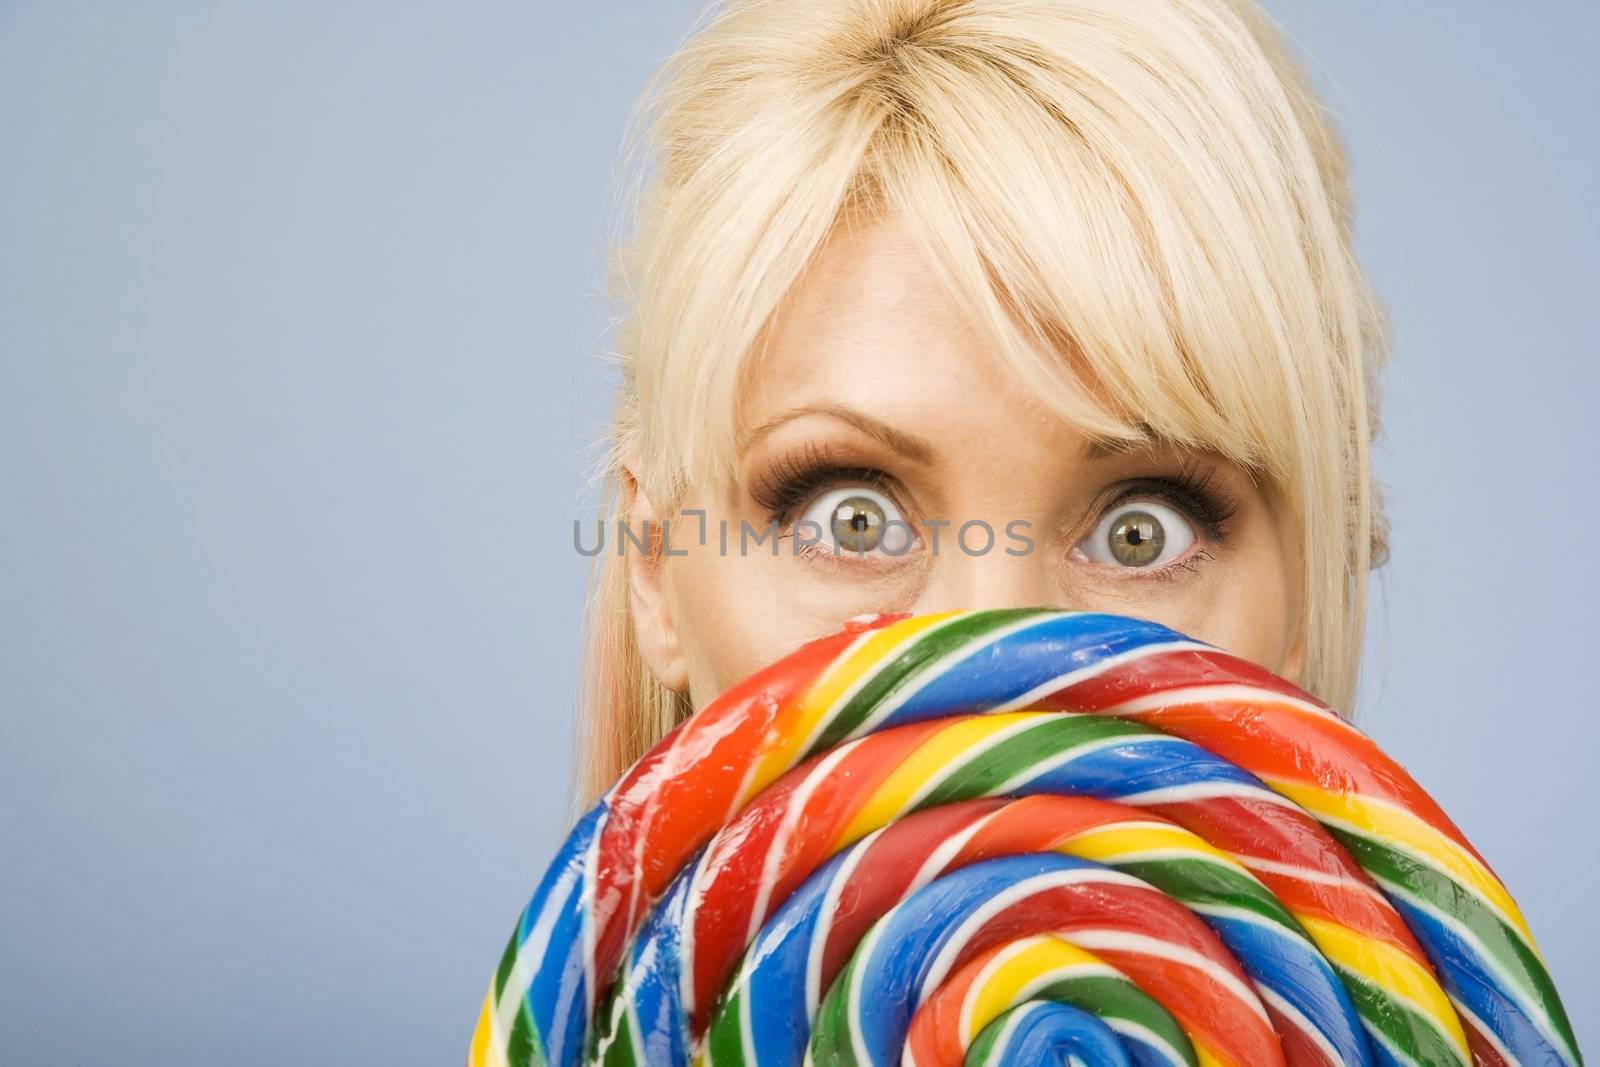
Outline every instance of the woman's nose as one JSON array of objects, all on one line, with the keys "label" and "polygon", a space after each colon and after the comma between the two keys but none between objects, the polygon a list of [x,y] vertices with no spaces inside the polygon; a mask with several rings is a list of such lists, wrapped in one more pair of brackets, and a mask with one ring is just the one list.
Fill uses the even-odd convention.
[{"label": "woman's nose", "polygon": [[996,530],[993,538],[976,528],[969,528],[963,537],[948,534],[930,549],[934,554],[930,578],[923,586],[916,607],[919,612],[965,609],[1021,607],[1067,607],[1064,590],[1036,539],[1030,544],[1020,538],[1008,537],[1004,530]]}]

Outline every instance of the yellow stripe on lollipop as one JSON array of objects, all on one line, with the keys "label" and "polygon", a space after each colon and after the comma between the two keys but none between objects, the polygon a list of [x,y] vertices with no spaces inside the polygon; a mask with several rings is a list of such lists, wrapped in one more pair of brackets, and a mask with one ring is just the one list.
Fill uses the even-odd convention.
[{"label": "yellow stripe on lollipop", "polygon": [[[1042,988],[1067,979],[1093,976],[1124,977],[1121,972],[1090,952],[1055,934],[1041,934],[1019,939],[989,963],[975,980],[964,999],[960,1024],[963,1045],[969,1047],[981,1031],[1004,1012],[1034,997]],[[1243,1065],[1231,1065],[1202,1043],[1193,1031],[1179,1022],[1179,1027],[1189,1040],[1201,1067],[1247,1067]],[[1170,1048],[1154,1033],[1142,1033],[1143,1040],[1165,1047],[1171,1062],[1182,1062],[1182,1050]]]},{"label": "yellow stripe on lollipop", "polygon": [[482,1007],[469,1051],[467,1067],[507,1067],[504,1051],[506,1043],[498,1032],[496,1023],[493,982],[492,981]]},{"label": "yellow stripe on lollipop", "polygon": [[903,760],[867,799],[836,844],[838,848],[851,843],[896,819],[911,808],[930,781],[951,771],[985,751],[991,744],[1004,739],[1020,729],[1052,717],[1048,712],[1014,712],[985,715],[954,722],[935,732]]},{"label": "yellow stripe on lollipop", "polygon": [[773,743],[747,781],[740,803],[741,807],[800,760],[802,746],[863,678],[901,646],[962,612],[950,612],[912,617],[869,632],[863,640],[826,669],[771,731]]},{"label": "yellow stripe on lollipop", "polygon": [[[1328,961],[1361,976],[1408,999],[1420,1014],[1430,1018],[1457,1044],[1465,1047],[1457,1016],[1434,974],[1409,955],[1389,944],[1349,928],[1300,912],[1292,913]],[[1149,858],[1166,858],[1181,853],[1198,853],[1254,878],[1230,856],[1183,828],[1151,823],[1127,823],[1090,830],[1059,843],[1056,851],[1113,865]]]},{"label": "yellow stripe on lollipop", "polygon": [[1407,848],[1473,890],[1491,906],[1533,948],[1532,936],[1517,906],[1498,879],[1470,852],[1415,814],[1373,798],[1332,791],[1278,779],[1262,779],[1273,789],[1326,823]]},{"label": "yellow stripe on lollipop", "polygon": [[1109,864],[1138,862],[1145,859],[1190,858],[1211,860],[1254,879],[1232,858],[1194,833],[1174,825],[1153,822],[1131,821],[1098,827],[1073,835],[1056,846],[1056,851],[1077,857]]},{"label": "yellow stripe on lollipop", "polygon": [[1466,1063],[1472,1060],[1466,1036],[1456,1011],[1431,970],[1408,953],[1393,945],[1361,934],[1342,925],[1311,916],[1299,915],[1298,920],[1326,959],[1335,966],[1359,975],[1378,987],[1408,1002],[1413,1009],[1433,1022],[1443,1035],[1454,1044]]},{"label": "yellow stripe on lollipop", "polygon": [[983,1029],[1004,1012],[1032,997],[1044,986],[1075,977],[1121,977],[1121,973],[1094,955],[1051,933],[1020,938],[994,957],[974,980],[962,1005],[960,1031],[964,1046],[969,1046]]}]

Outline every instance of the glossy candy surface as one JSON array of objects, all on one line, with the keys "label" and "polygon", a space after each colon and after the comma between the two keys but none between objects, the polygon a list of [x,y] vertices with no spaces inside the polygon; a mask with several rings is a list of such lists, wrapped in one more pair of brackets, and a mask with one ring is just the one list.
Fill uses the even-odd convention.
[{"label": "glossy candy surface", "polygon": [[654,747],[577,823],[519,921],[484,1004],[468,1058],[471,1067],[582,1064],[986,1064],[1078,1061],[1091,1064],[1579,1064],[1574,1035],[1521,915],[1493,872],[1427,794],[1364,735],[1313,698],[1256,666],[1149,622],[1102,614],[1023,609],[873,617],[812,643],[727,691]]}]

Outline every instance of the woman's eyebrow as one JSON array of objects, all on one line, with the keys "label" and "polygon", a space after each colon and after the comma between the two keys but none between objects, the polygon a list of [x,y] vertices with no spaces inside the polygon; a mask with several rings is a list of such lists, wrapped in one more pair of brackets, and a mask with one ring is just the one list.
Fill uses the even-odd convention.
[{"label": "woman's eyebrow", "polygon": [[741,453],[747,452],[762,440],[784,424],[806,416],[824,416],[843,422],[878,441],[886,447],[917,463],[928,464],[932,459],[934,448],[925,438],[899,429],[859,410],[843,405],[827,403],[819,403],[793,408],[764,422],[745,435],[740,447]]},{"label": "woman's eyebrow", "polygon": [[1083,458],[1088,461],[1102,460],[1116,456],[1145,451],[1151,452],[1173,447],[1169,442],[1146,423],[1140,422],[1134,425],[1135,438],[1131,439],[1104,437],[1093,437],[1087,441],[1083,450]]},{"label": "woman's eyebrow", "polygon": [[1087,461],[1096,461],[1148,449],[1149,445],[1105,438],[1093,438],[1088,441],[1083,450],[1083,458]]}]

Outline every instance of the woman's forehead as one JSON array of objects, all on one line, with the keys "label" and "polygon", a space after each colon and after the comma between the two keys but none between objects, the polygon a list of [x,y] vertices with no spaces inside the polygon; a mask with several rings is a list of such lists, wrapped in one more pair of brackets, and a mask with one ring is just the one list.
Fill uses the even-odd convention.
[{"label": "woman's forehead", "polygon": [[1038,401],[1023,388],[992,342],[973,323],[905,227],[891,218],[838,232],[826,242],[774,315],[746,372],[741,405],[741,434],[750,434],[786,410],[825,405],[858,409],[892,422],[947,407],[988,403],[1010,408],[1019,422],[1038,418]]}]

